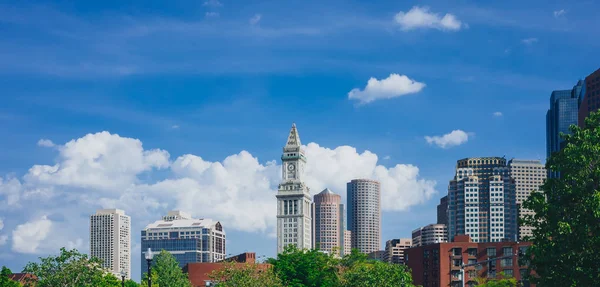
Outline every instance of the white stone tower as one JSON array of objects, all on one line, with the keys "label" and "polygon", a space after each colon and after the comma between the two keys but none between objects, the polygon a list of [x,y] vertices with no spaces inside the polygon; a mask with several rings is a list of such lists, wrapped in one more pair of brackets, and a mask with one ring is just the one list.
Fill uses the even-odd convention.
[{"label": "white stone tower", "polygon": [[277,208],[277,250],[279,254],[284,250],[285,246],[293,244],[302,249],[312,249],[312,232],[311,199],[309,189],[303,181],[303,176],[306,159],[295,124],[293,124],[288,137],[286,145],[283,149],[282,160],[282,181],[278,188],[278,192],[276,196],[278,205]]}]

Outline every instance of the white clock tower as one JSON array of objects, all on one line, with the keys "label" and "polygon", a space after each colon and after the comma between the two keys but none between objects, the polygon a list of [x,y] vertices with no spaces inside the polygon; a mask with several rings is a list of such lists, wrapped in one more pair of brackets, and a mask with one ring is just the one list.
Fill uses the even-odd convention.
[{"label": "white clock tower", "polygon": [[280,254],[287,245],[295,245],[300,249],[312,249],[312,232],[311,199],[309,189],[302,180],[303,176],[306,159],[295,124],[293,124],[288,137],[286,145],[283,149],[282,160],[282,181],[279,185],[278,192],[276,196],[277,200],[277,250]]}]

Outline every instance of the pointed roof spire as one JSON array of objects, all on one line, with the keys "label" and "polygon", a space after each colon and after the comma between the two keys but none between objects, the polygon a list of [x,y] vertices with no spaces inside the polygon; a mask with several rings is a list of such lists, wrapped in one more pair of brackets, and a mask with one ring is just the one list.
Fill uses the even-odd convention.
[{"label": "pointed roof spire", "polygon": [[301,145],[301,143],[298,131],[297,130],[295,123],[293,123],[288,138],[286,145],[286,147],[300,147]]},{"label": "pointed roof spire", "polygon": [[320,194],[336,194],[334,193],[330,190],[330,189],[326,188],[319,193]]}]

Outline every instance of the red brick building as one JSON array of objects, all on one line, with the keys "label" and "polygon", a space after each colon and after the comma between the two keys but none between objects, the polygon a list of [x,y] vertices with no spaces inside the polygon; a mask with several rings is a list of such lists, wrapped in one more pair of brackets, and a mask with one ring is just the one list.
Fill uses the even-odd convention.
[{"label": "red brick building", "polygon": [[585,118],[592,112],[594,112],[600,109],[600,68],[594,72],[585,78],[584,88],[585,92],[579,109],[578,116],[578,125],[582,128],[585,122]]},{"label": "red brick building", "polygon": [[260,263],[256,264],[256,256],[255,253],[243,253],[226,259],[221,262],[213,263],[190,263],[183,267],[183,272],[188,274],[188,278],[194,287],[200,287],[211,286],[206,284],[211,281],[209,276],[211,273],[224,267],[227,262],[236,262],[235,264],[236,268],[241,268],[249,264],[255,264],[259,270],[264,270],[270,268],[271,264],[262,264]]},{"label": "red brick building", "polygon": [[13,273],[7,276],[10,280],[18,282],[22,284],[23,286],[28,287],[32,287],[36,286],[38,279],[35,275],[27,273]]},{"label": "red brick building", "polygon": [[[440,243],[410,248],[406,251],[408,267],[412,270],[412,276],[415,285],[420,285],[424,287],[448,287],[461,286],[460,273],[461,265],[484,261],[490,259],[518,253],[520,251],[524,252],[531,242],[499,242],[479,243],[471,242],[469,236],[463,235],[455,236],[455,242]],[[526,274],[528,267],[519,265],[518,256],[514,256],[510,258],[501,259],[480,265],[465,268],[465,286],[476,286],[476,278],[495,278],[502,272],[507,276],[515,277],[518,281],[522,281],[522,275]],[[536,286],[524,281],[522,286]]]}]

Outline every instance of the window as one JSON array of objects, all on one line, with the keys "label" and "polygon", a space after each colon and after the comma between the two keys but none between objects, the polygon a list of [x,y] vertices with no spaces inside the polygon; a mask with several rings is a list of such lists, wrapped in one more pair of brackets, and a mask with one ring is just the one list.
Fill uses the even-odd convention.
[{"label": "window", "polygon": [[491,248],[487,248],[487,256],[490,257],[495,257],[496,255],[496,248],[494,247],[489,247]]},{"label": "window", "polygon": [[469,248],[467,251],[469,256],[477,256],[477,249],[475,248]]},{"label": "window", "polygon": [[458,259],[454,259],[453,261],[453,265],[459,267],[457,266],[461,266],[462,262],[462,260]]},{"label": "window", "polygon": [[504,256],[511,255],[512,255],[512,247],[503,247],[503,254]]},{"label": "window", "polygon": [[453,255],[456,256],[461,256],[462,250],[462,248],[453,248]]},{"label": "window", "polygon": [[501,262],[501,266],[504,267],[508,267],[513,266],[513,259],[511,258],[503,258]]}]

